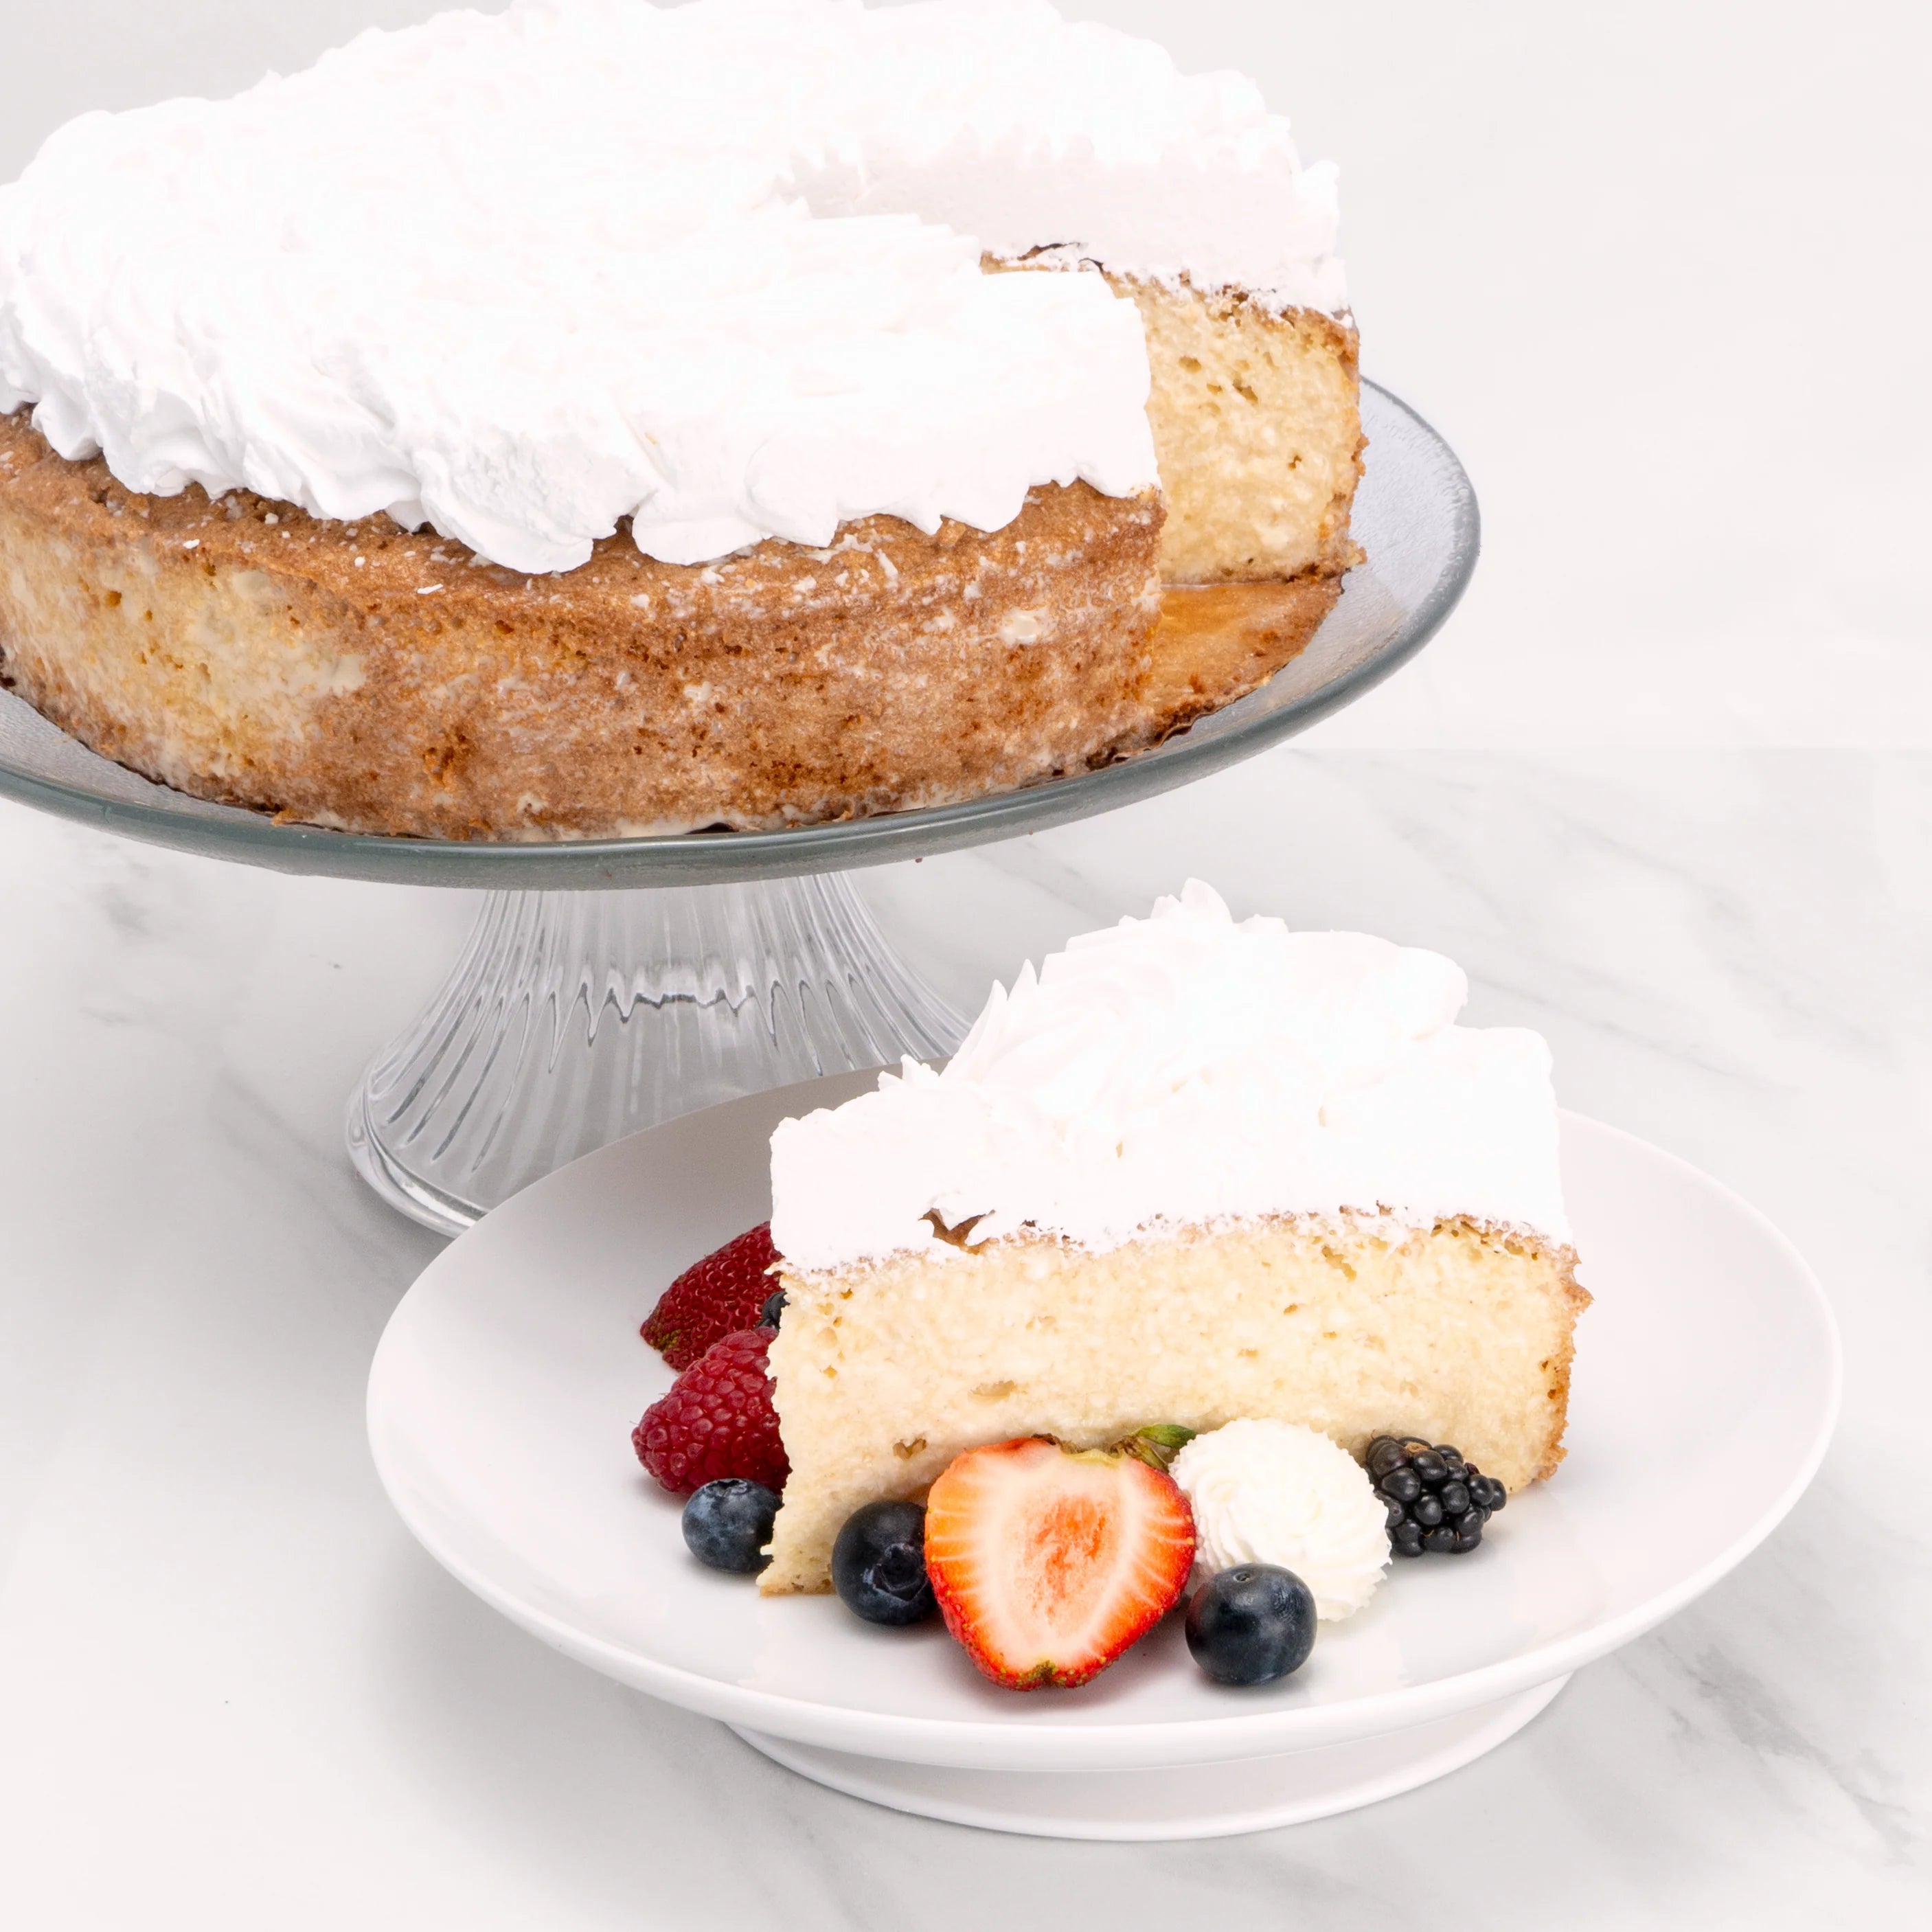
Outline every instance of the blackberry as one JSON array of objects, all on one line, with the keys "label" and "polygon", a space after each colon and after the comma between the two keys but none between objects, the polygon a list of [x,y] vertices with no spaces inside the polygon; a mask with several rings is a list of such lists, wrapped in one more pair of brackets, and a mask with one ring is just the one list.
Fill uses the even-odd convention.
[{"label": "blackberry", "polygon": [[1508,1500],[1502,1484],[1483,1474],[1450,1444],[1431,1444],[1420,1438],[1380,1436],[1371,1442],[1366,1458],[1366,1470],[1378,1497],[1387,1507],[1387,1528],[1394,1555],[1409,1558],[1426,1553],[1464,1554],[1479,1546],[1485,1523]]}]

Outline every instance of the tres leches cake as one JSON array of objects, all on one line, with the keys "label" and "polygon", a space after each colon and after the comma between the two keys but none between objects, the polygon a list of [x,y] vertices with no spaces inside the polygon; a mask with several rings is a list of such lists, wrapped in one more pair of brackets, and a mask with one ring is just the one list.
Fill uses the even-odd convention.
[{"label": "tres leches cake", "polygon": [[[882,1499],[921,1499],[938,1480],[1040,1438],[1096,1451],[1151,1429],[1197,1434],[1175,1462],[1204,1550],[1236,1564],[1255,1540],[1242,1520],[1287,1520],[1306,1500],[1278,1495],[1234,1511],[1214,1501],[1243,1470],[1311,1470],[1276,1482],[1314,1496],[1342,1471],[1322,1553],[1298,1557],[1324,1615],[1346,1613],[1372,1590],[1404,1508],[1423,1492],[1489,1501],[1552,1472],[1562,1456],[1575,1322],[1584,1305],[1563,1205],[1548,1050],[1533,1032],[1456,1025],[1468,989],[1463,972],[1441,956],[1357,934],[1293,932],[1274,918],[1238,922],[1197,882],[1142,920],[1082,937],[992,995],[960,1052],[939,1072],[910,1064],[870,1094],[780,1126],[772,1141],[772,1240],[786,1301],[768,1353],[772,1401],[788,1467],[760,1587],[769,1593],[826,1590],[841,1527]],[[1352,1555],[1367,1534],[1380,1557],[1366,1568]]]},{"label": "tres leches cake", "polygon": [[1355,337],[1338,259],[1332,172],[1300,166],[1286,124],[1237,76],[1183,76],[1152,44],[1060,18],[1042,0],[942,0],[875,10],[843,0],[526,0],[496,16],[461,12],[352,45],[234,98],[85,116],[56,133],[0,200],[0,679],[107,756],[189,792],[362,832],[547,838],[781,825],[962,800],[1124,755],[1255,686],[1303,644],[1337,594],[1360,458]]}]

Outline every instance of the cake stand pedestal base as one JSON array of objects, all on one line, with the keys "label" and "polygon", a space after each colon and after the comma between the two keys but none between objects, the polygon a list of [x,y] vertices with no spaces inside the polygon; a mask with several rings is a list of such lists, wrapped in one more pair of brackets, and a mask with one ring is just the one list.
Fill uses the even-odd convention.
[{"label": "cake stand pedestal base", "polygon": [[854,1796],[896,1810],[988,1829],[1054,1838],[1148,1841],[1235,1835],[1318,1820],[1402,1793],[1458,1769],[1506,1741],[1540,1714],[1569,1680],[1567,1676],[1499,1702],[1412,1728],[1278,1756],[1152,1770],[1015,1772],[927,1766],[874,1760],[738,1729],[737,1735],[754,1749],[799,1774]]},{"label": "cake stand pedestal base", "polygon": [[418,1019],[376,1058],[350,1102],[346,1138],[356,1170],[384,1200],[437,1231],[457,1234],[532,1180],[616,1138],[722,1101],[831,1073],[948,1055],[964,1036],[964,1022],[912,975],[884,938],[842,874],[739,883],[612,891],[492,892],[450,978]]}]

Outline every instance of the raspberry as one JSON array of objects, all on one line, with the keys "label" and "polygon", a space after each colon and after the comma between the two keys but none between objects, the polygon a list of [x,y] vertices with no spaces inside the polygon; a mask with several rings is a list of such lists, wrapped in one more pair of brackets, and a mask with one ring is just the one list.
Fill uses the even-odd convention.
[{"label": "raspberry", "polygon": [[638,1460],[661,1485],[674,1494],[687,1494],[718,1478],[739,1478],[780,1491],[790,1471],[772,1400],[766,1355],[776,1331],[752,1328],[730,1334],[715,1344],[680,1376],[670,1392],[647,1410],[632,1435]]},{"label": "raspberry", "polygon": [[643,1324],[640,1333],[675,1370],[684,1371],[724,1336],[755,1326],[772,1288],[766,1271],[777,1258],[767,1222],[753,1228],[694,1264],[670,1283]]}]

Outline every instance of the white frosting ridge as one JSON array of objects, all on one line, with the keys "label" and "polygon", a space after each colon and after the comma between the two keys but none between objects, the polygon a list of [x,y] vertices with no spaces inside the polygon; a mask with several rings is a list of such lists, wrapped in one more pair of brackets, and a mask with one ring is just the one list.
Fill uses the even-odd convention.
[{"label": "white frosting ridge", "polygon": [[1064,23],[1043,0],[947,0],[873,12],[843,0],[709,0],[663,10],[637,0],[530,0],[500,16],[452,12],[406,32],[366,34],[307,71],[220,102],[185,100],[68,123],[0,197],[0,412],[34,403],[37,425],[65,457],[100,453],[128,488],[158,494],[244,487],[334,518],[387,512],[530,572],[574,568],[626,517],[648,554],[692,564],[772,536],[821,547],[846,519],[891,513],[930,531],[947,515],[987,530],[1012,520],[1031,486],[1080,481],[1120,496],[1156,482],[1138,315],[1094,274],[982,274],[979,258],[1058,245],[1127,273],[1246,286],[1276,304],[1343,305],[1330,175],[1299,168],[1286,124],[1237,76],[1182,77],[1158,47],[1101,28]]},{"label": "white frosting ridge", "polygon": [[913,1064],[845,1106],[782,1124],[772,1139],[772,1238],[794,1268],[824,1269],[937,1244],[928,1212],[952,1228],[971,1220],[970,1244],[1032,1228],[1104,1251],[1148,1229],[1269,1214],[1391,1215],[1412,1226],[1462,1215],[1568,1242],[1558,1172],[1557,1120],[1546,1043],[1531,1030],[1456,1026],[1468,989],[1462,970],[1444,956],[1359,934],[1292,932],[1278,919],[1234,920],[1210,888],[1191,880],[1179,898],[1159,900],[1150,917],[1077,938],[1006,992],[997,984],[966,1042],[942,1072]]},{"label": "white frosting ridge", "polygon": [[1392,1562],[1385,1504],[1376,1494],[1364,1470],[1333,1440],[1309,1426],[1274,1419],[1241,1419],[1198,1436],[1184,1446],[1171,1468],[1174,1480],[1188,1496],[1196,1531],[1197,1568],[1210,1574],[1244,1564],[1265,1564],[1289,1570],[1309,1586],[1321,1620],[1338,1620],[1364,1606]]},{"label": "white frosting ridge", "polygon": [[1304,306],[1340,314],[1346,306],[1346,278],[1336,250],[1339,218],[1333,164],[1302,168],[1286,118],[1269,113],[1254,82],[1233,72],[1183,77],[1162,47],[1096,24],[1064,22],[1046,0],[982,0],[980,4],[926,4],[857,15],[868,56],[844,68],[821,160],[797,175],[819,213],[910,212],[976,236],[989,253],[1011,258],[1053,247],[1126,275],[1250,290],[1277,307]]}]

